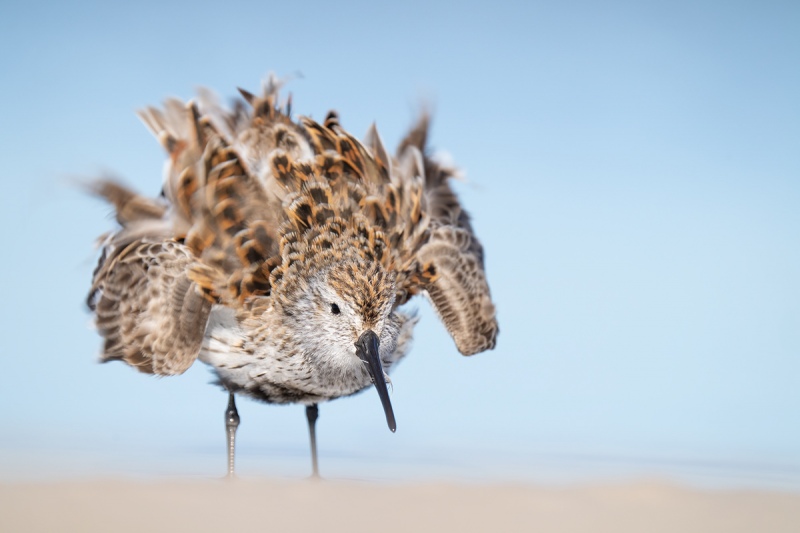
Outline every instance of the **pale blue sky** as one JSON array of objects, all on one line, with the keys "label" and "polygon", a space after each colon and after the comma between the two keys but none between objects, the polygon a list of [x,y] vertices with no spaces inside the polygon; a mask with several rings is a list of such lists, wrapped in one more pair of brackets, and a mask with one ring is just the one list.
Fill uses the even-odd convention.
[{"label": "pale blue sky", "polygon": [[[113,172],[146,193],[158,193],[163,153],[133,113],[170,95],[188,98],[203,84],[230,98],[238,85],[255,91],[266,72],[303,75],[288,85],[298,113],[319,117],[336,107],[345,126],[361,135],[374,119],[387,142],[396,144],[423,99],[435,103],[434,146],[449,152],[469,178],[458,188],[486,248],[488,272],[502,327],[496,351],[463,359],[425,303],[413,351],[393,375],[398,434],[387,432],[374,391],[322,406],[319,433],[323,474],[387,476],[408,466],[455,475],[504,472],[510,456],[528,480],[541,480],[557,460],[596,457],[604,465],[640,461],[643,473],[659,472],[657,464],[700,464],[771,473],[800,481],[800,5],[793,2],[671,2],[364,3],[322,2],[139,2],[112,6],[109,2],[4,2],[0,8],[0,143],[6,187],[2,200],[5,297],[0,340],[0,480],[39,470],[83,475],[136,472],[214,475],[223,473],[223,393],[208,384],[212,374],[200,364],[182,377],[154,380],[119,364],[95,365],[100,342],[82,305],[94,262],[93,239],[113,226],[106,207],[70,188],[69,179]],[[240,469],[298,477],[307,474],[307,438],[302,407],[269,407],[242,400]],[[454,458],[450,470],[441,470],[444,457]]]}]

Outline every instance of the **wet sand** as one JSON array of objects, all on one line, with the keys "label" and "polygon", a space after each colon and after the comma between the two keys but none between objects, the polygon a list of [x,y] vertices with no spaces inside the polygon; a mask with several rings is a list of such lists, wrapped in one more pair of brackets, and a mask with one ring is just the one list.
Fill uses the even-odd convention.
[{"label": "wet sand", "polygon": [[413,484],[382,484],[330,481],[236,480],[104,480],[44,483],[16,483],[0,485],[0,532],[79,531],[85,532],[236,531],[414,532],[425,531],[489,532],[504,531],[575,532],[800,532],[800,492],[698,490],[653,482],[549,488],[506,485],[462,485],[447,483]]}]

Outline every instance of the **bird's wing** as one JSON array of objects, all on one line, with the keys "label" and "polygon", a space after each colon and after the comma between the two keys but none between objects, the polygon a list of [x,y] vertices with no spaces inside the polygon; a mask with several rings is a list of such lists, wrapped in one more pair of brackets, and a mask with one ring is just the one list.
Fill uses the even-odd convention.
[{"label": "bird's wing", "polygon": [[95,273],[88,303],[95,314],[98,330],[105,340],[102,361],[123,360],[143,372],[164,375],[180,374],[189,368],[198,355],[212,303],[187,276],[195,259],[186,246],[169,238],[161,217],[163,205],[138,195],[117,184],[100,182],[92,186],[95,192],[105,197],[117,206],[117,216],[124,228],[107,239]]},{"label": "bird's wing", "polygon": [[209,117],[201,115],[196,105],[168,99],[162,109],[148,108],[139,114],[169,154],[165,170],[162,198],[152,199],[141,196],[114,181],[104,180],[89,185],[89,189],[114,205],[121,228],[104,237],[103,252],[94,276],[88,302],[95,315],[97,327],[104,338],[103,360],[122,360],[144,372],[166,375],[183,373],[198,356],[211,306],[215,303],[236,307],[248,296],[268,293],[270,257],[277,252],[278,229],[271,219],[281,199],[271,197],[223,132],[219,133]]},{"label": "bird's wing", "polygon": [[494,348],[498,331],[495,309],[490,293],[483,264],[475,250],[477,242],[472,234],[463,228],[444,226],[440,226],[433,231],[429,242],[420,249],[418,256],[423,263],[430,263],[434,265],[436,276],[435,280],[427,286],[427,292],[433,305],[462,354],[470,355]]},{"label": "bird's wing", "polygon": [[426,286],[428,296],[462,354],[470,355],[494,348],[498,331],[495,308],[491,298],[484,265],[482,245],[473,231],[468,213],[462,208],[448,181],[456,171],[435,161],[426,154],[429,122],[428,114],[423,114],[421,118],[400,144],[397,156],[402,159],[409,153],[419,152],[423,159],[425,187],[425,208],[430,219],[430,238],[416,253],[420,264],[434,266],[435,279]]},{"label": "bird's wing", "polygon": [[[336,113],[330,113],[322,125],[303,117],[298,125],[290,120],[290,103],[278,105],[278,83],[271,79],[260,98],[242,90],[243,101],[227,112],[207,93],[196,104],[167,99],[162,109],[146,108],[139,115],[168,152],[162,193],[165,201],[145,199],[112,182],[102,182],[93,188],[115,205],[122,229],[108,238],[90,298],[96,304],[98,324],[107,341],[106,359],[122,359],[151,372],[176,373],[185,370],[197,355],[193,348],[201,339],[211,302],[241,310],[252,297],[268,297],[285,271],[308,250],[326,249],[333,239],[348,233],[364,254],[384,264],[396,277],[398,305],[425,289],[463,354],[470,354],[494,347],[497,325],[483,267],[482,249],[448,181],[453,172],[425,156],[428,121],[426,115],[401,144],[396,161],[387,154],[374,127],[362,143],[341,128]],[[153,331],[163,322],[163,330],[186,344],[180,355],[164,356],[167,342]],[[164,294],[157,309],[138,296],[151,290]],[[184,315],[196,323],[196,330],[189,330]]]}]

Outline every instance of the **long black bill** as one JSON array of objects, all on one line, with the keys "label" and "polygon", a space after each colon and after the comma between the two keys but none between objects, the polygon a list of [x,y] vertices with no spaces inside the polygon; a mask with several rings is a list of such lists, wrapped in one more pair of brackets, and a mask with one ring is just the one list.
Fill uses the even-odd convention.
[{"label": "long black bill", "polygon": [[367,364],[368,371],[377,390],[384,410],[388,426],[392,432],[396,432],[396,424],[389,396],[382,366],[379,354],[379,340],[376,334],[371,330],[366,330],[359,338],[355,344],[358,357]]}]

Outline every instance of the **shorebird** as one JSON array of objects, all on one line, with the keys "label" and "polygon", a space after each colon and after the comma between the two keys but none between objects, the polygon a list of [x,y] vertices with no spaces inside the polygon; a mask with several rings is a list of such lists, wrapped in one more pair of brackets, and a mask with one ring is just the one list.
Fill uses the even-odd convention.
[{"label": "shorebird", "polygon": [[416,316],[402,307],[413,295],[426,294],[462,354],[470,355],[494,348],[498,329],[484,267],[483,248],[449,183],[456,170],[431,156],[427,143],[430,116],[423,112],[391,157],[373,124],[362,141],[341,127],[337,113],[331,110],[321,124],[307,117],[291,118],[291,96],[281,102],[280,84],[271,76],[259,97],[243,89],[231,110],[222,106],[209,90],[201,90],[195,101],[166,100],[162,108],[147,107],[138,114],[167,152],[160,197],[146,197],[112,180],[96,181],[89,188],[114,206],[119,228],[101,237],[102,250],[87,300],[103,343],[101,361],[121,360],[145,374],[172,375],[184,373],[197,359],[211,366],[229,396],[225,416],[229,476],[234,474],[235,436],[240,421],[234,395],[243,395],[269,403],[305,405],[310,437],[313,476],[319,476],[315,429],[319,403],[362,391],[374,383],[391,432],[397,427],[387,388],[389,370],[408,352]]}]

